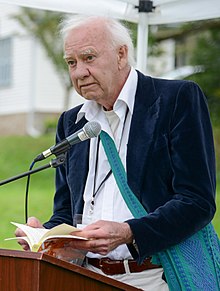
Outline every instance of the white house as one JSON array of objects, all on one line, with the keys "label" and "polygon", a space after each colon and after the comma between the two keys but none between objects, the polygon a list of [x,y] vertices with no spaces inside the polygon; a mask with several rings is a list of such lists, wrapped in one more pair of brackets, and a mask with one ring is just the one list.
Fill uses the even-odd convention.
[{"label": "white house", "polygon": [[[18,12],[19,6],[0,4],[0,135],[13,134],[28,134],[35,135],[42,131],[45,120],[52,116],[57,116],[64,110],[64,89],[52,63],[47,57],[44,50],[33,36],[28,35],[26,31],[10,16]],[[71,106],[82,103],[82,99],[73,92],[71,99]]]}]

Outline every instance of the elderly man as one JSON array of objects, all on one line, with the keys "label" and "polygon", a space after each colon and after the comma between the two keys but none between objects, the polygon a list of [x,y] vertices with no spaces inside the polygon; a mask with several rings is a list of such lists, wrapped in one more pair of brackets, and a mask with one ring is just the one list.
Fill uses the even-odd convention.
[{"label": "elderly man", "polygon": [[[85,263],[85,267],[146,290],[156,291],[168,290],[162,267],[151,263],[151,256],[161,251],[181,242],[201,229],[211,221],[215,212],[215,163],[212,131],[205,97],[199,87],[191,81],[171,81],[153,78],[144,75],[134,69],[132,40],[127,29],[116,20],[99,17],[74,17],[66,22],[62,30],[64,38],[64,57],[69,69],[69,73],[75,90],[86,99],[84,104],[63,113],[59,120],[57,131],[57,142],[83,127],[86,122],[95,120],[101,124],[102,129],[112,137],[126,171],[128,184],[149,214],[137,219],[133,217],[120,192],[101,143],[97,138],[74,145],[68,153],[66,163],[57,169],[56,178],[56,188],[53,216],[42,226],[49,228],[61,223],[73,224],[74,215],[82,213],[84,227],[78,234],[89,239],[88,241],[75,241],[72,246],[87,251]],[[35,218],[31,218],[27,224],[36,227],[42,224]],[[103,257],[108,267],[108,272],[99,261]],[[21,232],[18,228],[15,235],[20,236]],[[27,247],[24,242],[20,241],[24,249]]]}]

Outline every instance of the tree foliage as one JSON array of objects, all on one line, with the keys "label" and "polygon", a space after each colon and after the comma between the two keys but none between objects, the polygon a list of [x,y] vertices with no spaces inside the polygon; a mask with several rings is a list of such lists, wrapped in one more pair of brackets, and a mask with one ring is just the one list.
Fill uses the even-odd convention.
[{"label": "tree foliage", "polygon": [[180,25],[161,25],[153,36],[155,43],[159,43],[168,39],[172,39],[176,41],[176,58],[178,58],[178,53],[183,53],[187,56],[185,65],[201,66],[203,68],[202,72],[189,77],[187,78],[197,82],[205,93],[207,97],[211,115],[213,122],[220,123],[220,76],[219,72],[220,62],[220,19],[216,19],[212,20],[208,20],[191,22]]},{"label": "tree foliage", "polygon": [[213,121],[220,122],[220,75],[219,71],[220,65],[220,29],[211,29],[197,38],[197,43],[195,48],[192,54],[191,63],[194,65],[202,65],[204,69],[204,72],[193,76],[194,80],[199,83],[207,96],[210,108]]},{"label": "tree foliage", "polygon": [[31,36],[36,37],[41,45],[44,49],[48,56],[49,61],[51,61],[55,67],[57,73],[60,78],[65,90],[65,94],[64,109],[68,108],[69,97],[72,86],[69,75],[67,66],[63,58],[63,45],[61,37],[58,31],[58,26],[61,21],[66,17],[66,14],[59,12],[53,12],[45,10],[41,10],[26,8],[20,8],[20,12],[12,16]]}]

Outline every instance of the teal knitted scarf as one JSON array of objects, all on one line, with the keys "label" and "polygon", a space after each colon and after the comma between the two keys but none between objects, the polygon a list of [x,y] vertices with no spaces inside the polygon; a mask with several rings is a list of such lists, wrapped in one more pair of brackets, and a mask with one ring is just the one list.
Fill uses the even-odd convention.
[{"label": "teal knitted scarf", "polygon": [[[163,267],[168,285],[171,291],[220,291],[220,242],[211,223],[201,230],[181,243],[159,253],[153,256],[153,263],[161,264]],[[118,187],[129,209],[135,218],[139,218],[148,215],[146,211],[129,187],[127,183],[126,174],[124,167],[119,156],[114,142],[106,132],[101,131],[100,137]]]}]

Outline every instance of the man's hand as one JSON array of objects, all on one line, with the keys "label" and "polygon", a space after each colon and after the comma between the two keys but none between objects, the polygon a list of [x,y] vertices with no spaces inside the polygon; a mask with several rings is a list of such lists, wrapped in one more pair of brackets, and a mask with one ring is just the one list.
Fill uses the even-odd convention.
[{"label": "man's hand", "polygon": [[[19,237],[26,236],[26,234],[19,228],[18,227],[15,231],[15,236],[18,237],[18,238],[18,242],[25,251],[30,250],[28,243],[25,240],[19,239]],[[34,217],[30,217],[29,219],[28,217],[27,225],[35,228],[43,228],[43,226],[40,221],[36,218]]]},{"label": "man's hand", "polygon": [[132,243],[133,237],[129,224],[125,223],[121,223],[109,221],[100,220],[87,226],[78,232],[74,232],[71,234],[84,237],[89,239],[88,241],[76,240],[71,243],[73,248],[90,251],[90,252],[97,253],[101,255],[107,255],[111,251],[118,247],[119,245]]}]

